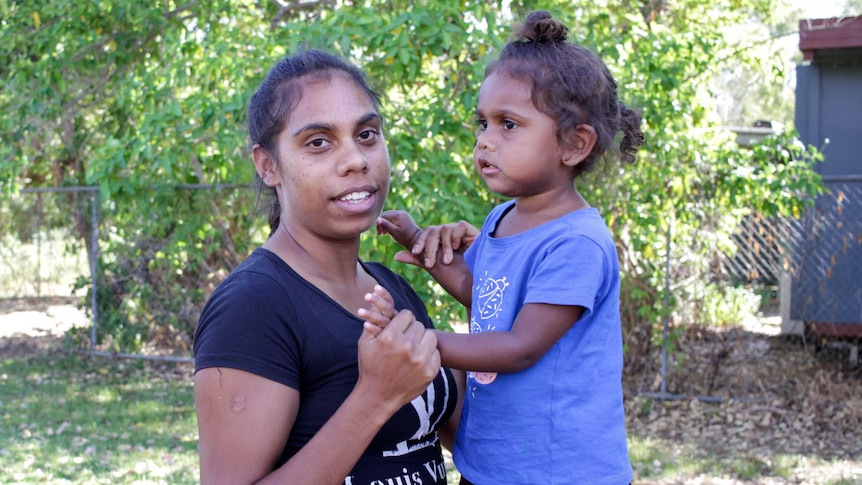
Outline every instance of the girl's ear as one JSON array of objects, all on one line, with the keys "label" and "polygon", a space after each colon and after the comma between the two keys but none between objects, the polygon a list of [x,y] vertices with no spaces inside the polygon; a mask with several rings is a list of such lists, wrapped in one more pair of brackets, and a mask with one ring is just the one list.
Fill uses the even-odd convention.
[{"label": "girl's ear", "polygon": [[254,144],[252,151],[253,161],[259,176],[267,187],[273,187],[281,184],[277,172],[277,165],[275,160],[269,151],[258,144]]},{"label": "girl's ear", "polygon": [[563,163],[568,166],[573,167],[577,165],[584,160],[590,155],[597,140],[597,134],[595,130],[591,125],[585,124],[580,124],[575,127],[574,131],[573,142],[571,146],[563,151]]}]

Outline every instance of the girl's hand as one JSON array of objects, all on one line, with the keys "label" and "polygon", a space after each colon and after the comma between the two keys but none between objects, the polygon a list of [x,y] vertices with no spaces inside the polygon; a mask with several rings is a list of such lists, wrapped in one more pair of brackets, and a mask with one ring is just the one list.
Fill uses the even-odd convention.
[{"label": "girl's hand", "polygon": [[397,253],[395,259],[398,261],[417,265],[427,269],[433,268],[438,260],[447,265],[451,263],[455,252],[462,252],[472,245],[480,233],[478,228],[462,220],[460,222],[427,227],[423,229],[414,237],[415,241],[411,243],[410,254],[404,251]]},{"label": "girl's hand", "polygon": [[358,315],[366,320],[363,323],[364,328],[376,336],[386,327],[395,315],[396,311],[394,305],[394,301],[389,292],[383,287],[379,285],[375,285],[374,292],[366,294],[364,300],[370,304],[370,308],[362,308],[358,309]]},{"label": "girl's hand", "polygon": [[414,238],[422,231],[407,211],[400,210],[384,211],[378,218],[376,229],[378,235],[386,234],[390,234],[397,243],[409,250]]}]

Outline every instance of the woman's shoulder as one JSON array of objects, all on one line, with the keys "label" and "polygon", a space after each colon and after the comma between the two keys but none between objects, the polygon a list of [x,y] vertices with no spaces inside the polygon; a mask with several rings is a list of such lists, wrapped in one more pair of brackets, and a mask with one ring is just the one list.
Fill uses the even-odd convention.
[{"label": "woman's shoulder", "polygon": [[365,268],[375,279],[388,281],[391,282],[396,282],[399,284],[404,281],[403,277],[396,273],[391,269],[382,263],[373,261],[361,261],[361,263]]},{"label": "woman's shoulder", "polygon": [[391,293],[401,293],[406,292],[411,294],[415,293],[413,289],[403,276],[395,272],[384,264],[377,262],[367,262],[361,261],[361,263],[368,273]]},{"label": "woman's shoulder", "polygon": [[222,281],[218,285],[207,300],[202,313],[203,318],[215,312],[229,312],[243,308],[268,308],[273,306],[266,304],[276,299],[282,300],[292,294],[291,287],[298,282],[287,265],[271,252],[258,248],[241,263]]},{"label": "woman's shoulder", "polygon": [[276,286],[280,286],[283,282],[292,279],[284,277],[292,275],[291,268],[273,253],[263,248],[257,248],[224,279],[218,288],[228,287],[234,290],[246,290],[253,292],[259,289],[255,283],[264,283],[270,281],[278,282]]}]

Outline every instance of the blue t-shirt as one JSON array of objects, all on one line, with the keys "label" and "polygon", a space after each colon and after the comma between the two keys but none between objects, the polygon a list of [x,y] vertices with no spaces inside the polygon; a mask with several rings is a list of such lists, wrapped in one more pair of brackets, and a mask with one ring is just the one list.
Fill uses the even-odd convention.
[{"label": "blue t-shirt", "polygon": [[487,217],[479,237],[464,255],[473,276],[470,332],[509,331],[524,303],[584,306],[585,310],[573,327],[532,367],[517,373],[469,372],[464,405],[454,449],[454,462],[463,476],[475,484],[627,484],[634,478],[627,451],[622,386],[623,353],[619,307],[619,267],[613,240],[597,209],[578,210],[519,234],[501,238],[491,237],[498,222],[513,205],[513,200],[496,207]]},{"label": "blue t-shirt", "polygon": [[[298,414],[277,466],[284,463],[304,446],[333,415],[353,389],[358,379],[358,341],[363,329],[361,320],[302,277],[271,251],[259,248],[227,277],[214,292],[203,309],[194,339],[195,371],[210,367],[226,367],[244,370],[298,390],[300,395]],[[441,372],[422,394],[399,410],[382,428],[344,481],[344,485],[369,485],[400,482],[445,485],[446,481],[443,456],[437,430],[452,415],[457,399],[457,390],[451,371],[441,368]],[[364,269],[392,294],[397,310],[408,309],[428,328],[433,327],[422,301],[404,279],[378,263],[362,263]]]}]

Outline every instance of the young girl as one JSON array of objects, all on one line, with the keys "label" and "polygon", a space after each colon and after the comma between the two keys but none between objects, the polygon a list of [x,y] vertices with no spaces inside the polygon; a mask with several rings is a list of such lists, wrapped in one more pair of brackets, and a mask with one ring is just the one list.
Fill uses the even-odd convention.
[{"label": "young girl", "polygon": [[[395,259],[425,267],[450,293],[470,309],[470,335],[438,332],[438,347],[444,365],[471,371],[454,449],[455,463],[462,475],[462,484],[628,484],[634,476],[628,458],[621,379],[623,358],[619,303],[619,267],[613,239],[596,208],[591,208],[572,181],[596,166],[621,130],[621,161],[632,162],[637,147],[643,143],[639,115],[618,102],[616,84],[602,61],[590,51],[567,41],[568,28],[544,12],[533,12],[502,51],[500,58],[487,68],[476,111],[480,131],[474,151],[475,167],[491,191],[512,198],[491,211],[479,234],[465,222],[420,230],[404,211],[384,213],[378,220],[378,232],[387,232],[412,252],[400,252]],[[367,328],[384,327],[393,313],[387,293],[379,288],[365,298],[371,306],[361,312]],[[470,245],[464,254],[454,251]]]}]

